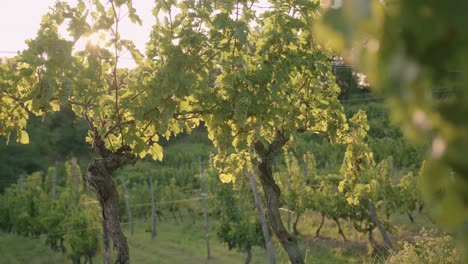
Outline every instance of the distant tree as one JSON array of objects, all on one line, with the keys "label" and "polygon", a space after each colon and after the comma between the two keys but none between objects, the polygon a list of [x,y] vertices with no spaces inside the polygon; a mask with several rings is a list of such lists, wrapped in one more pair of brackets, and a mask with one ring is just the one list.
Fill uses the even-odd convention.
[{"label": "distant tree", "polygon": [[[48,164],[52,164],[55,161],[64,161],[74,156],[84,158],[90,156],[89,146],[84,141],[87,131],[87,123],[75,117],[71,109],[64,108],[63,111],[47,114],[46,118],[39,117],[29,114],[29,120],[27,129],[30,140],[29,144],[21,144],[14,142],[7,144],[4,138],[0,138],[0,177],[5,180],[12,180],[0,182],[0,192],[6,187],[17,180],[22,172],[28,174],[38,171],[46,171]],[[17,137],[13,134],[13,138]]]}]

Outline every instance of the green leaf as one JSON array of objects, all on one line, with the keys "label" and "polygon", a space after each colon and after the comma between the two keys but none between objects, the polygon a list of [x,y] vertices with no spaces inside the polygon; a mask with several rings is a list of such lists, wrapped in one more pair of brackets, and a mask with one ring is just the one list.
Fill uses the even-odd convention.
[{"label": "green leaf", "polygon": [[142,25],[142,21],[138,15],[137,16],[136,9],[132,6],[132,2],[130,1],[128,1],[127,4],[129,14],[128,15],[132,23],[136,24],[136,23],[141,26]]},{"label": "green leaf", "polygon": [[213,21],[213,25],[217,28],[224,28],[228,26],[232,21],[227,13],[220,13],[219,15],[218,13]]},{"label": "green leaf", "polygon": [[125,39],[121,40],[121,44],[130,52],[133,58],[137,64],[143,61],[143,56],[139,50],[138,50],[132,40],[123,40]]}]

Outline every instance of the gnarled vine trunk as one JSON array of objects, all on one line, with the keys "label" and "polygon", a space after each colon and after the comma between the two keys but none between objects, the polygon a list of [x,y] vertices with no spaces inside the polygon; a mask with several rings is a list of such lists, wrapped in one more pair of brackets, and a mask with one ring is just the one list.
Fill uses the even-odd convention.
[{"label": "gnarled vine trunk", "polygon": [[296,218],[293,224],[293,233],[295,236],[299,236],[300,235],[300,231],[299,233],[297,226],[298,228],[298,224],[300,219],[301,213],[297,212],[296,213]]},{"label": "gnarled vine trunk", "polygon": [[273,165],[274,157],[281,153],[283,147],[288,140],[279,132],[275,135],[275,139],[266,147],[262,142],[255,142],[254,146],[256,153],[260,156],[261,160],[257,165],[258,173],[265,195],[268,220],[271,227],[283,247],[287,253],[292,264],[304,264],[304,260],[298,246],[296,238],[287,231],[282,221],[279,209],[280,207],[280,196],[281,192],[279,187],[274,180],[272,171]]},{"label": "gnarled vine trunk", "polygon": [[321,213],[321,222],[318,228],[317,228],[315,237],[319,237],[320,235],[320,231],[323,226],[325,218],[325,217],[324,213]]},{"label": "gnarled vine trunk", "polygon": [[123,146],[114,152],[107,149],[100,136],[94,133],[93,144],[94,150],[98,157],[90,161],[87,171],[86,181],[92,190],[97,194],[97,198],[102,208],[103,221],[109,235],[112,240],[117,251],[117,257],[115,263],[120,264],[129,264],[129,250],[126,238],[120,225],[119,212],[119,195],[116,184],[111,174],[117,169],[129,164],[133,164],[136,158],[128,146]]},{"label": "gnarled vine trunk", "polygon": [[252,247],[251,245],[247,245],[245,250],[246,252],[246,259],[244,263],[246,264],[250,264],[250,263],[252,259],[252,253],[251,251]]},{"label": "gnarled vine trunk", "polygon": [[347,241],[347,239],[344,233],[340,223],[338,219],[339,218],[334,218],[336,217],[332,218],[335,222],[336,223],[338,228],[338,232],[342,237],[345,240],[343,241]]},{"label": "gnarled vine trunk", "polygon": [[[109,237],[106,224],[104,221],[102,221],[103,231],[102,237],[103,239],[103,247],[104,245],[103,252],[103,260],[104,264],[110,264],[110,252],[109,241]],[[103,219],[104,219],[104,214],[101,215],[103,215]]]}]

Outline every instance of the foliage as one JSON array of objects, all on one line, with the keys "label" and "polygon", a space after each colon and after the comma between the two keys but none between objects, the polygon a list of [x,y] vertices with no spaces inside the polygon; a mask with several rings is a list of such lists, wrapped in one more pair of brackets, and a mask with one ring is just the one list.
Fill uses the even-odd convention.
[{"label": "foliage", "polygon": [[253,246],[258,246],[264,247],[265,243],[258,215],[255,206],[252,192],[247,177],[243,178],[241,183],[235,188],[233,183],[222,183],[218,176],[210,181],[214,197],[213,210],[217,216],[216,233],[218,237],[226,244],[230,250],[235,249],[241,252],[250,252]]},{"label": "foliage", "polygon": [[[100,237],[96,231],[89,228],[93,226],[94,230],[96,226],[99,226],[99,219],[95,216],[99,215],[99,208],[95,206],[93,215],[90,215],[86,208],[85,210],[80,208],[73,210],[68,214],[64,224],[69,230],[81,230],[78,232],[75,231],[65,234],[64,238],[70,248],[68,255],[72,260],[80,259],[82,256],[90,258],[97,254],[99,238]],[[85,201],[87,199],[82,199]]]},{"label": "foliage", "polygon": [[308,153],[313,153],[316,164],[316,169],[319,174],[324,174],[336,172],[340,168],[343,158],[346,146],[343,144],[334,144],[322,137],[322,136],[310,133],[305,133],[298,136],[294,143],[290,146],[289,150],[293,153],[295,157],[302,157]]},{"label": "foliage", "polygon": [[350,142],[347,147],[340,171],[344,178],[339,185],[338,190],[345,193],[348,203],[354,205],[358,205],[360,198],[369,196],[371,186],[375,181],[371,171],[375,166],[375,162],[373,158],[373,153],[369,150],[368,146],[364,141],[370,126],[367,123],[367,118],[364,112],[360,111],[349,120],[354,125],[353,126],[349,134]]},{"label": "foliage", "polygon": [[33,115],[29,116],[29,120],[27,129],[30,139],[30,143],[25,145],[14,142],[7,143],[2,139],[0,139],[0,178],[5,181],[0,182],[0,192],[9,185],[17,181],[19,176],[23,173],[29,174],[33,172],[42,171],[47,171],[47,165],[57,161],[62,162],[74,156],[82,158],[88,157],[90,153],[88,146],[84,141],[87,131],[87,124],[82,120],[76,118],[70,109],[65,108],[61,111],[47,114],[44,118],[37,117]]},{"label": "foliage", "polygon": [[388,217],[391,213],[402,212],[410,214],[418,208],[421,204],[416,185],[416,181],[411,171],[404,176],[400,178],[398,184],[394,178],[396,172],[392,156],[388,157],[377,164],[374,160],[372,152],[364,140],[367,135],[369,127],[366,121],[366,116],[364,112],[358,112],[350,121],[353,125],[349,135],[352,139],[348,145],[340,172],[343,177],[338,186],[338,190],[344,193],[349,204],[357,206],[362,198],[365,202],[368,198],[383,208]]},{"label": "foliage", "polygon": [[[17,141],[24,144],[29,143],[29,137],[25,129],[28,111],[43,117],[47,112],[58,111],[63,106],[69,106],[77,116],[85,119],[88,125],[88,135],[85,140],[92,146],[96,157],[90,161],[86,179],[92,190],[97,194],[103,213],[106,228],[118,250],[117,262],[127,263],[129,258],[128,245],[118,222],[118,193],[112,174],[116,169],[135,162],[137,155],[142,158],[149,154],[154,160],[162,160],[163,156],[162,146],[158,142],[160,134],[168,138],[185,130],[189,131],[199,124],[199,120],[183,121],[172,118],[179,106],[187,103],[177,89],[164,90],[159,88],[159,82],[154,82],[154,76],[164,72],[153,64],[152,58],[145,62],[142,54],[136,49],[132,40],[123,39],[119,31],[119,25],[125,18],[136,24],[142,25],[131,0],[91,1],[78,0],[72,6],[66,1],[58,1],[43,18],[36,37],[27,41],[28,48],[10,62],[1,65],[0,72],[2,85],[1,98],[4,102],[0,110],[1,127],[0,136],[6,136],[7,141],[13,132],[17,132]],[[119,60],[124,52],[129,52],[140,67],[132,70],[119,68]],[[89,40],[83,48],[76,44],[80,41],[84,41],[92,35],[98,35],[103,43],[91,43]]]},{"label": "foliage", "polygon": [[11,189],[6,192],[5,196],[7,211],[11,220],[11,231],[17,234],[29,236],[36,236],[40,234],[44,231],[43,227],[38,219],[39,213],[39,208],[42,203],[42,187],[36,184],[42,180],[42,173],[33,173],[24,179],[22,184],[19,180],[17,184],[12,186]]},{"label": "foliage", "polygon": [[[374,160],[378,163],[391,156],[392,157],[394,170],[404,172],[417,170],[422,162],[423,154],[423,146],[413,146],[405,139],[397,127],[391,123],[384,103],[379,102],[375,103],[363,102],[358,102],[352,104],[344,103],[344,108],[346,115],[350,118],[360,110],[365,111],[367,115],[369,127],[368,136],[364,139],[373,154]],[[290,149],[298,158],[312,149],[316,159],[317,165],[317,169],[322,175],[335,173],[340,168],[344,155],[346,145],[342,144],[333,144],[324,138],[318,135],[310,133],[299,135]]]},{"label": "foliage", "polygon": [[394,189],[393,196],[391,196],[390,203],[393,203],[395,208],[391,211],[405,213],[409,216],[411,221],[413,221],[412,212],[419,210],[419,211],[423,208],[423,204],[421,195],[416,176],[412,172],[408,172],[407,174],[402,177],[397,185]]},{"label": "foliage", "polygon": [[309,197],[311,191],[310,186],[307,185],[307,181],[316,178],[315,165],[315,159],[312,153],[308,152],[303,157],[303,162],[308,168],[300,167],[297,159],[289,153],[285,155],[286,170],[278,182],[281,189],[286,191],[282,197],[287,208],[295,212],[295,214],[303,214],[310,202],[308,197]]},{"label": "foliage", "polygon": [[[387,97],[388,106],[392,111],[392,118],[400,124],[406,136],[414,142],[427,143],[429,152],[421,183],[422,193],[432,208],[431,212],[441,225],[462,235],[462,241],[467,241],[466,225],[467,213],[466,208],[468,181],[467,182],[468,169],[466,160],[468,145],[468,133],[466,128],[467,100],[467,74],[468,36],[465,26],[465,15],[461,10],[468,7],[466,2],[458,0],[446,1],[422,1],[399,0],[395,1],[360,1],[357,7],[346,1],[341,9],[328,11],[324,18],[328,22],[329,33],[335,37],[336,48],[346,54],[348,60],[358,65],[368,75],[373,87]],[[349,12],[358,8],[362,12]],[[353,47],[358,53],[350,52]]]},{"label": "foliage", "polygon": [[[33,173],[24,179],[23,183],[19,181],[6,189],[4,194],[0,196],[0,206],[3,210],[0,215],[1,227],[3,231],[34,238],[38,238],[42,235],[46,235],[46,243],[54,250],[65,252],[65,246],[69,247],[68,256],[72,259],[78,259],[83,256],[95,256],[98,245],[98,234],[89,228],[99,226],[99,210],[97,206],[84,192],[79,167],[75,167],[71,161],[65,164],[66,169],[65,182],[62,186],[56,185],[57,200],[53,197],[51,185],[52,181],[44,179],[44,175],[40,173]],[[51,179],[49,174],[46,179]],[[74,230],[81,230],[79,233]]]},{"label": "foliage", "polygon": [[[174,201],[178,201],[184,198],[184,195],[182,191],[181,187],[177,186],[175,180],[175,178],[172,178],[169,184],[162,187],[161,193],[162,199],[161,198],[162,202],[161,208],[168,211],[173,215],[175,221],[176,220],[178,216],[183,222],[183,219],[181,215],[181,209],[183,206],[181,203],[177,202],[172,202]],[[165,200],[166,202],[165,204],[164,202]]]},{"label": "foliage", "polygon": [[7,61],[6,62],[2,61],[0,64],[0,98],[1,102],[0,111],[0,136],[6,136],[6,141],[9,142],[10,135],[14,132],[16,133],[17,142],[25,144],[29,142],[29,136],[25,130],[28,116],[27,110],[23,103],[20,99],[27,88],[27,84],[18,74],[25,71],[24,67],[20,67],[13,61]]},{"label": "foliage", "polygon": [[[399,136],[399,131],[384,129],[386,123],[374,125],[376,138],[365,139],[369,129],[365,115],[360,111],[351,119],[354,128],[349,131],[339,98],[340,91],[334,75],[341,81],[343,72],[336,74],[330,62],[332,53],[317,42],[312,30],[324,26],[314,20],[320,14],[318,1],[268,1],[269,8],[261,11],[251,7],[260,2],[176,1],[156,1],[154,15],[165,20],[156,19],[144,59],[131,40],[122,39],[118,31],[121,11],[129,13],[127,18],[134,23],[141,23],[130,1],[78,1],[74,7],[60,0],[43,19],[36,38],[28,41],[29,48],[18,56],[0,65],[0,135],[25,143],[31,141],[25,127],[29,114],[44,117],[47,113],[70,107],[76,115],[85,119],[89,127],[87,140],[94,148],[97,163],[110,152],[114,154],[125,152],[143,157],[149,154],[154,159],[163,160],[161,136],[167,140],[184,131],[189,132],[203,122],[217,151],[214,161],[220,173],[220,180],[239,189],[246,165],[265,164],[271,172],[272,159],[304,132],[325,135],[330,143],[348,142],[339,177],[301,179],[298,160],[286,158],[285,165],[292,178],[285,180],[283,175],[277,175],[282,190],[290,188],[283,196],[283,203],[300,213],[310,206],[333,218],[351,219],[368,231],[374,229],[365,203],[372,200],[378,209],[388,214],[396,210],[413,211],[417,206],[414,177],[409,173],[394,188],[392,166],[386,153],[394,153],[396,166],[407,167],[418,162],[417,152],[405,147],[405,141],[382,138]],[[445,15],[441,21],[431,15],[434,2],[428,3],[422,14],[412,17],[413,4],[402,0],[383,5],[373,4],[371,14],[366,0],[350,26],[360,25],[375,14],[381,23],[368,25],[367,30],[385,32],[381,39],[369,38],[365,49],[380,59],[377,64],[367,53],[363,60],[381,72],[368,75],[390,98],[394,119],[404,125],[403,132],[413,138],[428,138],[432,145],[432,155],[426,164],[424,188],[426,196],[442,204],[434,210],[437,216],[448,216],[447,207],[461,216],[465,215],[464,205],[466,164],[464,160],[467,142],[464,115],[467,111],[462,81],[466,82],[466,76],[447,77],[444,71],[455,65],[465,70],[468,64],[446,48],[432,47],[433,41],[445,43],[446,38],[466,42],[466,33],[460,33],[460,26]],[[68,178],[58,201],[40,207],[41,201],[50,199],[50,188],[28,187],[23,195],[6,189],[4,197],[13,201],[0,203],[2,224],[5,229],[27,235],[42,234],[50,224],[56,228],[66,222],[77,227],[87,226],[96,221],[94,209],[75,208],[72,219],[58,219],[66,205],[84,201],[82,185],[78,180],[73,190],[69,185],[77,179],[67,164]],[[181,189],[189,182],[198,185],[196,180],[188,180],[196,164],[180,170],[173,168],[161,169],[162,200],[176,200],[184,197]],[[72,248],[71,257],[81,256],[97,245],[91,231],[86,236],[67,234],[65,238]],[[196,144],[180,153],[168,155],[168,162],[178,167],[193,161],[192,151],[200,154],[212,148]],[[133,194],[147,188],[145,169],[127,181]],[[430,35],[423,35],[408,19],[430,21],[426,25],[441,23]],[[315,143],[321,156],[330,157],[330,172],[341,158],[341,153],[331,156],[327,144]],[[136,69],[119,69],[119,58],[127,50],[138,64]],[[447,85],[451,93],[445,98],[433,99],[434,85]],[[76,44],[94,34],[100,34],[103,42],[99,44],[88,43],[82,48]],[[436,49],[437,60],[428,60],[420,50]],[[445,217],[446,222],[452,226],[459,224],[466,217]],[[309,180],[320,184],[318,189],[299,188]],[[329,11],[324,20],[330,20],[342,11]],[[454,45],[455,50],[467,54],[465,45]],[[36,216],[50,210],[50,215],[37,221]],[[165,207],[170,211],[179,210],[178,205],[169,204]],[[298,157],[308,150],[297,146]],[[392,26],[401,17],[400,30]],[[327,208],[326,199],[331,199],[333,208]],[[31,179],[41,181],[43,176],[34,175]],[[329,161],[317,160],[321,167]],[[49,238],[55,242],[61,236]],[[386,43],[395,40],[399,45]],[[379,157],[373,158],[377,148]],[[240,220],[231,215],[227,219]]]},{"label": "foliage", "polygon": [[[376,243],[372,236],[373,229],[377,227],[383,237],[386,248],[392,249],[392,244],[385,229],[391,230],[392,226],[387,219],[383,218],[379,213],[382,209],[387,216],[404,208],[408,209],[408,215],[415,209],[418,202],[417,197],[412,196],[405,200],[400,197],[405,195],[412,194],[410,188],[411,181],[409,177],[403,177],[402,182],[398,188],[393,183],[393,164],[392,160],[388,158],[377,164],[375,163],[372,152],[364,140],[367,135],[368,128],[367,119],[365,112],[359,111],[350,119],[351,127],[349,135],[350,139],[345,154],[340,172],[343,177],[337,188],[339,192],[343,194],[347,202],[352,208],[346,210],[350,219],[358,231],[368,233],[371,244],[376,248]],[[397,193],[397,191],[406,191],[403,193]],[[400,204],[406,201],[408,204]]]},{"label": "foliage", "polygon": [[313,192],[313,188],[311,184],[315,183],[317,177],[315,156],[310,152],[308,152],[302,156],[302,166],[299,165],[299,160],[291,153],[286,153],[284,156],[285,168],[283,169],[280,167],[274,175],[277,182],[282,191],[281,202],[282,208],[286,208],[288,215],[288,228],[291,228],[291,213],[293,213],[295,217],[293,224],[293,230],[295,235],[299,234],[297,227],[300,218],[311,205],[315,199]]},{"label": "foliage", "polygon": [[347,116],[350,117],[360,110],[366,111],[369,127],[367,138],[367,143],[374,154],[374,158],[376,162],[379,162],[390,156],[393,156],[393,165],[398,169],[415,169],[422,162],[423,150],[423,146],[414,146],[407,141],[403,136],[400,128],[391,121],[388,108],[385,104],[380,102],[376,103],[371,102],[369,103],[364,102],[360,104],[345,105],[345,111]]},{"label": "foliage", "polygon": [[[312,22],[318,11],[318,3],[303,1],[267,1],[271,8],[258,12],[251,5],[258,2],[237,2],[191,1],[171,2],[159,1],[155,9],[155,14],[168,18],[163,22],[158,22],[153,29],[151,50],[148,55],[161,70],[152,79],[162,88],[164,94],[168,90],[189,102],[187,107],[180,112],[179,119],[202,118],[217,152],[214,161],[223,182],[234,182],[243,175],[243,168],[252,166],[252,160],[268,163],[266,155],[278,154],[284,145],[295,139],[298,134],[307,131],[326,134],[333,142],[341,140],[346,129],[345,117],[338,96],[340,90],[335,82],[329,59],[331,55],[329,51],[314,43],[311,31]],[[178,10],[178,15],[171,17],[173,10]],[[304,262],[297,255],[298,263]],[[181,97],[185,91],[187,97]],[[274,231],[282,235],[287,233]],[[288,241],[285,237],[279,241]]]},{"label": "foliage", "polygon": [[[159,44],[150,55],[156,58],[158,63],[164,64],[167,73],[162,73],[157,82],[163,86],[171,78],[177,78],[169,74],[176,72],[181,88],[189,84],[193,88],[192,111],[180,112],[189,118],[198,113],[205,122],[209,135],[219,152],[215,160],[226,164],[242,162],[253,141],[267,142],[273,140],[277,129],[283,130],[288,138],[293,138],[298,130],[324,131],[327,127],[333,137],[335,130],[340,135],[341,122],[344,118],[341,113],[337,95],[339,90],[333,82],[330,65],[326,62],[328,53],[310,42],[310,34],[307,22],[316,8],[314,4],[299,5],[272,3],[272,9],[261,14],[250,8],[248,3],[217,3],[207,1],[199,4],[188,2],[172,3],[168,6],[160,5],[156,10],[166,15],[173,9],[179,8],[181,13],[173,19],[159,24],[155,27],[152,41]],[[224,174],[234,176],[235,169],[242,166],[224,166]],[[187,63],[176,71],[171,69],[182,60]],[[228,147],[233,147],[237,153],[231,155]],[[287,10],[297,14],[298,18],[288,15]],[[256,22],[259,28],[253,28],[251,22]],[[281,24],[285,28],[275,28]]]},{"label": "foliage", "polygon": [[438,234],[434,229],[428,230],[422,228],[419,235],[415,237],[413,243],[404,241],[402,244],[402,249],[391,255],[385,262],[386,264],[407,263],[413,263],[417,264],[422,263],[428,264],[445,263],[460,263],[459,253],[457,251],[454,246],[454,242],[451,236],[443,234]]},{"label": "foliage", "polygon": [[[170,103],[161,93],[150,94],[155,90],[151,83],[146,85],[148,72],[141,68],[131,70],[118,68],[119,59],[122,53],[128,51],[139,64],[143,63],[142,56],[131,40],[122,39],[118,31],[118,25],[124,18],[117,15],[126,10],[130,21],[142,24],[136,13],[131,1],[113,1],[103,4],[99,1],[88,2],[79,0],[75,6],[71,6],[66,2],[60,1],[44,16],[36,37],[28,42],[28,49],[6,64],[2,64],[2,100],[8,100],[2,105],[6,113],[13,112],[10,117],[0,118],[5,124],[0,134],[9,138],[12,132],[17,132],[19,142],[28,143],[28,136],[25,130],[27,116],[26,112],[30,112],[43,116],[47,112],[60,110],[60,106],[70,106],[77,116],[85,118],[89,125],[88,142],[93,143],[97,136],[102,138],[107,148],[114,151],[128,144],[133,152],[143,157],[148,153],[155,159],[162,159],[162,147],[156,143],[160,134],[169,136],[172,131],[176,134],[189,125],[170,118],[179,101]],[[77,44],[80,40],[84,40],[93,35],[103,35],[101,44],[88,43],[82,48]],[[58,29],[66,26],[68,36]],[[163,105],[159,104],[159,100],[165,101]]]},{"label": "foliage", "polygon": [[[360,211],[352,207],[346,200],[343,194],[337,190],[338,182],[341,178],[337,175],[326,175],[320,177],[320,181],[318,186],[315,190],[313,194],[313,202],[310,208],[315,211],[320,213],[324,216],[339,222],[340,219],[348,221],[353,221],[360,220],[355,217],[353,219],[353,213]],[[315,235],[319,235],[317,231]]]}]

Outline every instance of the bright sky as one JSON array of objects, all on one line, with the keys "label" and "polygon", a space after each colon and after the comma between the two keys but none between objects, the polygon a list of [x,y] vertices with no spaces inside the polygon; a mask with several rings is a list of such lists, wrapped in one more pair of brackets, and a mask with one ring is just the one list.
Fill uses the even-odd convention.
[{"label": "bright sky", "polygon": [[[15,56],[17,51],[21,51],[27,48],[25,41],[28,39],[34,38],[39,27],[43,15],[48,12],[50,6],[54,5],[56,0],[0,0],[2,5],[0,9],[0,57],[10,57]],[[133,4],[143,22],[142,26],[132,24],[127,18],[119,23],[119,32],[122,38],[132,40],[140,51],[144,54],[146,42],[149,40],[149,34],[154,23],[155,18],[152,14],[152,9],[154,6],[154,0],[133,0]],[[129,53],[122,55],[119,65],[125,67],[134,67],[135,65]],[[266,0],[262,0],[253,8],[267,6]],[[72,6],[76,3],[75,0],[67,0]]]},{"label": "bright sky", "polygon": [[[14,56],[10,52],[26,49],[25,40],[35,37],[38,28],[43,14],[47,13],[49,7],[55,3],[55,0],[1,0],[2,7],[0,9],[0,57],[7,56]],[[137,10],[138,14],[143,21],[143,27],[133,25],[125,19],[120,26],[120,32],[123,38],[134,40],[136,46],[143,52],[145,45],[148,40],[149,33],[153,24],[154,18],[152,14],[152,8],[155,2],[151,0],[134,0],[134,6]],[[75,1],[69,0],[70,4]]]}]

